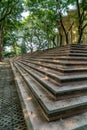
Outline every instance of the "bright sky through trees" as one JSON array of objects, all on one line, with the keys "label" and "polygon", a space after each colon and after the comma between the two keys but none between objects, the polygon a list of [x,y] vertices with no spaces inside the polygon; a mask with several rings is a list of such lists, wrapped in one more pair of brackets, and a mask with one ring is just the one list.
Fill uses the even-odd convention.
[{"label": "bright sky through trees", "polygon": [[21,15],[24,17],[22,18],[26,18],[29,14],[28,10],[27,12],[23,12]]}]

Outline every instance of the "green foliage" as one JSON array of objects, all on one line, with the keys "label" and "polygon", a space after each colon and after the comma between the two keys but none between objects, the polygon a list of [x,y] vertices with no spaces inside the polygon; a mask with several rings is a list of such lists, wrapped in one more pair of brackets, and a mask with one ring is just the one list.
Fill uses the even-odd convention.
[{"label": "green foliage", "polygon": [[[22,4],[23,0],[18,1],[20,0],[13,0],[15,1],[11,0],[3,0],[5,1],[2,0],[0,3],[0,22],[4,21],[5,19],[14,20],[14,18],[15,18],[19,19],[17,18],[20,18],[20,13],[22,12],[23,8]],[[15,20],[16,20],[16,19],[15,19]]]},{"label": "green foliage", "polygon": [[[57,38],[59,32],[58,28],[58,24],[64,15],[64,14],[68,14],[70,4],[71,5],[77,8],[77,3],[76,3],[78,0],[36,0],[5,0],[1,0],[0,3],[0,26],[3,25],[3,46],[9,46],[13,49],[11,51],[13,56],[15,54],[26,53],[27,51],[31,51],[31,52],[35,49],[45,49],[50,47],[54,47],[58,45],[59,43],[57,42],[59,41],[58,36]],[[85,12],[82,16],[81,14],[83,25],[84,27],[84,21],[87,20],[87,2],[86,0],[82,0],[85,2],[80,3],[79,8],[80,6],[80,13],[82,13],[84,9],[85,11]],[[21,15],[23,11],[23,9],[27,11],[29,11],[29,16],[24,19],[22,19]],[[77,20],[78,23],[78,17],[76,14],[70,17]],[[61,12],[61,18],[60,15],[59,15]]]},{"label": "green foliage", "polygon": [[27,53],[27,49],[25,44],[23,42],[20,46],[20,54],[24,54]]},{"label": "green foliage", "polygon": [[[17,44],[18,38],[19,37],[15,34],[17,33],[19,28],[21,25],[20,21],[22,18],[21,14],[23,11],[23,0],[1,0],[0,3],[0,30],[2,38],[2,40],[0,40],[0,46],[4,45],[3,46],[5,49],[5,46],[9,46],[13,47],[16,42]],[[3,48],[1,48],[0,52],[2,52]],[[15,49],[14,54],[16,54],[15,50],[16,51]]]}]

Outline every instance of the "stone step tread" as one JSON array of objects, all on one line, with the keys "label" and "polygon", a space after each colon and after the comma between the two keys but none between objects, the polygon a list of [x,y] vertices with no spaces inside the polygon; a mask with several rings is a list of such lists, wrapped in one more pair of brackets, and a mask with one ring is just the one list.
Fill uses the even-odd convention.
[{"label": "stone step tread", "polygon": [[[49,87],[49,88],[53,89],[51,90],[55,92],[55,94],[68,91],[71,91],[76,90],[74,91],[79,90],[81,90],[87,88],[87,84],[85,83],[86,84],[81,83],[83,84],[80,83],[78,86],[77,84],[75,85],[71,84],[66,86],[62,86],[62,87],[58,85],[53,84],[48,81],[45,81],[46,83]],[[38,76],[39,79],[41,79],[41,76]]]},{"label": "stone step tread", "polygon": [[[64,75],[60,76],[62,75],[58,75],[48,72],[47,71],[35,68],[37,71],[46,75],[49,77],[49,76],[52,77],[56,80],[57,79],[59,81],[66,81],[64,82],[69,81],[71,81],[75,79],[75,80],[79,80],[78,79],[80,80],[83,79],[87,79],[87,74],[80,74],[82,75],[78,74],[79,75],[76,74],[72,75],[68,75],[62,76]],[[27,65],[28,64],[25,65],[21,64],[26,67]],[[31,67],[34,69],[32,66]],[[18,64],[19,64],[19,63],[18,62]],[[30,67],[30,66],[29,65],[29,67]],[[38,72],[38,74],[39,74],[39,73]]]},{"label": "stone step tread", "polygon": [[56,53],[54,54],[65,53],[69,53],[67,54],[71,53],[70,54],[74,53],[78,54],[78,53],[82,54],[87,53],[87,51],[81,50],[75,50],[68,48],[70,49],[64,50],[59,50],[61,51],[58,50],[46,53],[46,54],[44,52],[44,55],[48,54],[53,54]]},{"label": "stone step tread", "polygon": [[[62,51],[67,52],[67,50],[71,50],[71,52],[75,52],[75,51],[81,52],[81,50],[82,50],[83,53],[87,51],[87,48],[86,51],[83,49],[81,48],[78,49],[78,47],[76,48],[76,50],[75,50],[75,47],[73,51],[73,47],[70,48],[70,47],[67,46],[67,47],[66,46],[65,47],[63,47],[63,51],[62,48],[58,48],[58,47],[57,48],[52,48],[52,49],[46,50],[42,52],[42,51],[39,52],[38,50],[37,52],[34,52],[31,55],[30,53],[28,54],[29,56],[37,55],[39,54],[42,53],[44,56],[46,53],[45,52],[50,53],[51,52],[55,53],[55,50],[58,52],[59,50],[61,53]],[[67,48],[67,50],[64,49]],[[79,49],[81,49],[79,50]],[[58,51],[57,51],[58,50]],[[27,56],[27,55],[26,55]]]},{"label": "stone step tread", "polygon": [[[79,49],[77,50],[82,49],[87,49],[87,45],[83,47],[84,46],[75,46],[77,45],[73,46],[68,46],[64,45],[66,46],[60,47],[50,48],[47,50],[46,48],[46,51],[50,51],[59,50],[63,50],[66,49],[64,50],[70,49],[74,49],[72,50]],[[44,49],[44,51],[45,51],[45,50]]]},{"label": "stone step tread", "polygon": [[20,63],[20,61],[25,63],[26,64],[31,64],[37,66],[37,68],[41,67],[42,69],[45,68],[43,69],[47,68],[47,72],[49,68],[50,69],[53,70],[51,69],[55,70],[54,73],[56,71],[68,73],[66,72],[81,72],[79,73],[86,71],[87,71],[87,67],[85,68],[82,66],[78,68],[79,67],[73,68],[63,68],[58,66],[46,64],[44,63],[42,64],[37,62],[31,61],[24,59],[19,61]]},{"label": "stone step tread", "polygon": [[[62,67],[60,68],[65,68],[78,67],[83,67],[81,66],[86,67],[87,66],[87,62],[77,61],[79,62],[73,62],[69,61],[71,62],[67,61],[62,61],[58,62],[48,61],[49,60],[43,61],[45,60],[40,61],[36,59],[31,60],[39,63],[44,64],[51,66],[54,66],[54,68],[57,67],[55,68]],[[30,60],[29,59],[29,61],[30,61]]]},{"label": "stone step tread", "polygon": [[[82,61],[74,62],[69,61],[71,62],[63,61],[65,62],[60,62],[57,64],[56,64],[52,62],[46,62],[48,63],[41,61],[36,60],[38,59],[28,60],[30,59],[26,60],[28,59],[22,59],[21,61],[26,61],[35,63],[48,66],[49,67],[51,67],[55,69],[57,68],[58,70],[58,68],[65,69],[71,69],[78,68],[82,67],[87,68],[87,62],[80,62]],[[20,60],[19,60],[19,61],[20,61]]]},{"label": "stone step tread", "polygon": [[87,45],[86,47],[80,46],[65,46],[63,47],[58,47],[60,48],[56,47],[51,49],[49,49],[45,51],[52,52],[58,50],[58,51],[69,50],[67,49],[72,50],[76,50],[80,51],[78,50],[87,51]]},{"label": "stone step tread", "polygon": [[60,75],[59,73],[61,72],[59,71],[57,71],[51,68],[51,70],[48,66],[48,68],[45,66],[38,65],[31,63],[23,61],[19,61],[19,62],[24,64],[25,65],[26,65],[35,69],[43,70],[57,75]]},{"label": "stone step tread", "polygon": [[83,47],[87,47],[87,44],[82,43],[80,44],[70,44],[67,46],[72,46]]},{"label": "stone step tread", "polygon": [[53,50],[52,52],[48,51],[44,52],[41,52],[41,54],[38,52],[37,52],[36,56],[34,51],[32,54],[25,55],[27,56],[25,57],[30,56],[28,57],[37,56],[39,55],[40,58],[42,55],[45,56],[53,56],[51,55],[55,56],[62,55],[66,55],[64,54],[69,55],[70,53],[71,56],[75,56],[73,55],[78,56],[80,55],[85,56],[87,52],[87,51],[79,50],[69,50],[71,49],[65,50],[66,49],[62,50],[55,50],[57,51]]},{"label": "stone step tread", "polygon": [[65,52],[71,52],[69,51],[73,52],[77,52],[75,53],[80,52],[86,53],[87,52],[87,48],[82,48],[74,47],[70,47],[58,48],[58,47],[47,51],[45,51],[47,52],[42,54],[46,55],[45,54],[55,53],[59,53],[60,51],[60,53]]},{"label": "stone step tread", "polygon": [[87,95],[84,95],[80,97],[78,97],[67,99],[60,101],[62,100],[56,101],[52,100],[52,98],[50,98],[50,96],[43,90],[42,89],[34,79],[32,79],[32,77],[26,73],[26,74],[21,71],[20,72],[22,76],[23,76],[27,83],[28,85],[29,83],[30,88],[34,95],[37,100],[42,108],[45,112],[45,113],[49,115],[52,114],[57,113],[57,114],[62,111],[72,109],[70,108],[74,108],[82,106],[87,104]]},{"label": "stone step tread", "polygon": [[85,58],[80,58],[82,59],[78,58],[69,58],[71,57],[67,58],[66,57],[64,58],[65,57],[61,58],[62,57],[55,59],[57,58],[51,58],[53,57],[49,58],[27,58],[26,60],[36,61],[40,62],[44,62],[58,64],[56,63],[61,64],[70,63],[74,64],[77,63],[75,64],[80,63],[84,63],[82,64],[87,63],[87,57]]},{"label": "stone step tread", "polygon": [[20,61],[28,62],[29,63],[33,63],[38,65],[45,66],[49,67],[49,66],[53,68],[54,69],[63,68],[59,65],[57,65],[49,63],[43,63],[37,60],[32,59],[34,60],[32,60],[26,59],[22,59],[18,61]]},{"label": "stone step tread", "polygon": [[87,50],[87,46],[82,47],[84,46],[71,46],[70,49],[81,50]]},{"label": "stone step tread", "polygon": [[[62,86],[61,88],[59,85],[54,85],[52,84],[52,85],[50,84],[50,86],[53,86],[52,88],[54,88],[56,91],[59,91],[60,90],[61,91],[62,89],[66,89],[66,88],[69,89],[69,88],[71,89],[74,89],[69,87],[71,87],[73,86],[75,88],[79,89],[79,87],[81,88],[81,86],[86,87],[85,85],[83,85],[83,83],[82,84],[80,83],[81,85],[76,85],[76,86],[74,86],[71,84],[72,85]],[[82,69],[84,69],[83,67]],[[77,78],[77,75],[76,75]],[[65,77],[65,76],[62,76]],[[41,77],[38,77],[41,78]],[[75,87],[78,86],[78,87]],[[28,65],[28,64],[27,64]],[[39,75],[38,75],[39,76]],[[40,76],[41,76],[41,75]],[[70,77],[70,76],[69,76]],[[42,77],[43,78],[43,77]],[[48,82],[49,83],[49,82]]]},{"label": "stone step tread", "polygon": [[68,45],[68,47],[73,48],[82,48],[80,49],[84,48],[82,49],[87,49],[87,45],[81,44],[82,45],[76,44],[70,44],[72,45]]},{"label": "stone step tread", "polygon": [[69,92],[82,91],[84,91],[85,90],[86,92],[87,88],[86,83],[82,84],[84,83],[77,84],[79,85],[75,84],[74,85],[72,84],[65,86],[60,87],[59,85],[56,85],[51,82],[48,80],[47,80],[36,74],[35,75],[35,71],[34,73],[29,70],[26,68],[25,70],[30,73],[33,73],[31,74],[35,76],[32,76],[41,84],[43,84],[43,88],[44,88],[50,92],[53,96],[57,96],[55,97],[56,99],[59,95],[60,93],[62,95],[64,93],[68,95],[69,95]]},{"label": "stone step tread", "polygon": [[[83,53],[79,52],[81,53],[77,53],[73,52],[75,53],[67,52],[63,51],[65,52],[53,53],[55,54],[51,53],[46,53],[45,56],[59,56],[63,55],[74,56],[87,56],[87,52],[85,53]],[[44,56],[44,55],[43,54],[43,56]]]},{"label": "stone step tread", "polygon": [[[34,58],[36,59],[32,58],[26,58],[28,59],[24,58],[27,60],[31,61],[30,60],[32,61],[36,61],[40,63],[40,62],[44,62],[58,64],[56,63],[61,64],[87,64],[87,61],[81,61],[83,60],[78,61],[80,60],[75,61],[77,60],[73,61],[69,61],[68,59],[64,60],[63,59],[59,60],[61,59],[57,60],[55,58],[52,60],[49,59],[45,60],[47,59],[42,60],[44,59]],[[23,59],[22,58],[22,60],[23,60]],[[85,60],[86,60],[86,59],[85,58]]]},{"label": "stone step tread", "polygon": [[43,83],[41,84],[44,84],[48,86],[52,86],[54,89],[54,87],[58,87],[59,86],[58,83],[57,83],[51,79],[46,75],[42,74],[37,71],[32,69],[32,68],[26,66],[20,63],[15,62],[25,70],[28,72],[34,77],[41,82]]},{"label": "stone step tread", "polygon": [[[31,92],[26,89],[27,85],[25,84],[24,83],[19,75],[17,75],[17,73],[13,71],[15,73],[15,77],[18,89],[19,89],[19,95],[23,95],[21,96],[22,104],[23,104],[22,107],[25,112],[26,110],[25,116],[25,120],[28,120],[26,121],[28,126],[29,126],[29,130],[37,130],[46,128],[48,130],[58,130],[58,127],[61,130],[69,130],[77,128],[86,124],[87,124],[87,114],[86,112],[81,114],[75,115],[77,116],[72,116],[68,118],[60,120],[58,120],[48,123],[42,116],[40,108],[39,110],[35,101],[32,97]],[[26,119],[26,115],[27,113],[27,117]],[[33,128],[31,127],[32,125],[33,127]],[[72,127],[71,125],[72,122]],[[61,124],[62,122],[62,126]],[[66,125],[67,124],[69,125]]]},{"label": "stone step tread", "polygon": [[[46,59],[50,60],[50,59],[55,61],[59,60],[57,61],[62,60],[78,60],[76,61],[81,60],[86,60],[87,62],[87,56],[85,57],[81,57],[77,56],[79,57],[75,56],[77,57],[73,56],[61,56],[57,57],[59,56],[55,57],[57,56],[53,57],[55,56],[51,57],[53,56],[49,57],[45,56],[47,57],[40,56],[42,57],[38,57],[35,59],[41,60]],[[32,60],[34,58],[29,58]]]}]

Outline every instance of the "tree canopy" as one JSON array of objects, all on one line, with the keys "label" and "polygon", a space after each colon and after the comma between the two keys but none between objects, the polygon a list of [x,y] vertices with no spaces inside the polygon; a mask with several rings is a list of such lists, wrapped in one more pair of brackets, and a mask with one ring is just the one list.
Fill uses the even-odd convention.
[{"label": "tree canopy", "polygon": [[[77,20],[77,25],[78,35],[77,42],[79,45],[82,41],[82,39],[84,32],[85,34],[87,33],[85,28],[87,27],[87,1],[85,0],[38,0],[12,0],[0,0],[0,62],[4,54],[6,54],[8,53],[5,53],[6,50],[5,47],[8,46],[11,48],[10,50],[14,56],[20,53],[25,53],[29,51],[31,52],[35,50],[45,49],[63,45],[62,39],[64,34],[65,38],[66,44],[69,44],[70,31],[71,31],[74,25],[74,21],[75,23]],[[65,27],[65,24],[63,20],[64,16],[71,17],[72,17],[73,20],[72,21],[68,26],[68,28]],[[74,16],[71,16],[69,15],[70,7],[73,7],[73,10],[76,10],[76,12]],[[23,12],[28,12],[28,15],[24,17],[22,15]],[[62,33],[60,30],[61,27]]]}]

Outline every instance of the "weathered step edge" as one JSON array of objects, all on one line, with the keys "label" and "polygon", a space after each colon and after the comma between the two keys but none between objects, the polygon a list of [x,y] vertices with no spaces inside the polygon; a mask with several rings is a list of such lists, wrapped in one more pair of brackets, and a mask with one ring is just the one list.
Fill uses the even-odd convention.
[{"label": "weathered step edge", "polygon": [[[85,103],[79,104],[74,106],[74,108],[70,106],[70,110],[69,108],[63,109],[60,111],[60,108],[58,111],[54,110],[50,111],[40,99],[40,97],[39,100],[36,102],[39,103],[40,108],[41,108],[44,115],[48,121],[52,121],[58,119],[68,117],[72,115],[78,114],[82,112],[85,112],[87,109],[87,103]],[[24,79],[27,84],[28,82],[28,80],[24,78],[23,79]],[[36,94],[34,95],[36,99],[39,98],[35,95],[38,95]],[[22,76],[24,77],[24,75]],[[80,109],[79,107],[80,105]],[[30,87],[30,84],[29,85]]]},{"label": "weathered step edge", "polygon": [[[20,63],[25,62],[27,64],[37,65],[39,67],[45,67],[46,69],[50,69],[56,71],[57,71],[62,75],[69,74],[76,73],[86,72],[87,70],[87,68],[77,68],[79,67],[75,68],[68,68],[70,69],[66,68],[58,67],[54,67],[47,65],[42,64],[37,62],[33,62],[25,59],[21,60],[19,60]],[[79,72],[79,71],[80,71],[81,72]]]},{"label": "weathered step edge", "polygon": [[[59,123],[54,124],[56,122],[52,122],[52,124],[47,123],[49,124],[43,122],[45,125],[45,127],[44,126],[43,124],[41,128],[43,129],[45,129],[46,126],[46,128],[49,130],[58,130],[55,128],[59,128],[60,130],[64,130],[65,127],[65,130],[67,129],[68,130],[74,130],[81,127],[82,129],[86,124],[86,120],[85,122],[81,121],[83,122],[79,122],[80,116],[76,117],[78,116],[71,118],[73,119],[70,118],[64,121],[60,120],[60,121],[57,122]],[[37,130],[35,129],[31,126],[30,118],[28,121],[28,113],[25,113],[25,118],[27,115],[27,121],[28,125],[27,123],[28,127],[28,130]],[[71,120],[73,122],[72,127],[68,125],[68,127],[66,127],[66,123],[69,123],[69,120],[71,124]],[[23,102],[27,102],[23,99],[21,99],[23,106],[23,108],[25,103]],[[25,109],[24,107],[24,111],[26,111],[28,109],[27,106],[28,107],[26,104],[26,110]],[[21,88],[20,87],[18,91],[20,92],[18,92],[20,95]],[[16,77],[15,81],[18,82],[17,79],[19,78]],[[13,68],[13,70],[15,76],[15,72]],[[23,98],[23,96],[19,97],[22,98]],[[24,96],[25,91],[23,94]],[[62,125],[59,124],[63,123],[62,124]],[[38,129],[39,130],[40,130],[40,128]],[[77,122],[77,126],[76,124]],[[57,124],[57,126],[55,125]],[[21,94],[22,96],[22,93]],[[26,96],[27,98],[27,95]],[[84,117],[84,114],[83,115]],[[82,115],[81,116],[82,118]]]},{"label": "weathered step edge", "polygon": [[[33,77],[41,84],[45,87],[42,88],[45,88],[48,92],[49,93],[52,95],[55,100],[64,99],[66,96],[68,98],[73,97],[73,95],[73,93],[75,97],[76,96],[78,96],[82,93],[87,93],[87,87],[85,87],[78,89],[71,89],[67,90],[63,91],[65,90],[61,91],[57,91],[49,86],[51,85],[50,84],[46,84],[46,83],[42,81],[44,80],[40,80],[39,77],[36,76],[32,74],[31,73],[32,77]],[[29,70],[28,72],[30,72]],[[23,69],[24,69],[24,68],[23,67]],[[27,71],[27,70],[26,69],[26,71]],[[57,86],[56,85],[56,87],[57,87]],[[60,87],[61,87],[61,86],[60,85]],[[63,87],[63,86],[62,85],[62,87]]]},{"label": "weathered step edge", "polygon": [[[20,81],[19,76],[17,76],[15,68],[13,67],[13,63],[10,61],[11,68],[14,76],[15,83],[17,90],[20,101],[22,108],[22,109],[24,116],[25,121],[27,126],[27,130],[34,130],[32,125],[30,119],[28,111],[28,106],[26,100],[26,98],[24,98],[29,96],[25,94],[27,93],[25,92],[26,90],[25,89],[21,90],[21,88],[24,88]],[[27,84],[23,85],[26,86],[26,85]],[[26,88],[26,87],[25,86],[25,88]],[[22,91],[23,91],[23,92],[22,93]]]},{"label": "weathered step edge", "polygon": [[[76,81],[86,81],[87,79],[87,75],[86,74],[81,76],[80,75],[76,76],[78,75],[74,75],[74,77],[72,76],[59,76],[55,74],[51,74],[49,71],[49,73],[45,71],[35,68],[31,66],[29,66],[31,68],[37,71],[38,69],[38,73],[39,72],[46,75],[47,76],[51,78],[52,78],[56,79],[54,80],[57,81],[60,86],[62,86],[69,82],[70,84],[73,80],[73,82]],[[26,70],[26,67],[27,65],[28,67],[27,63],[26,65],[23,65],[17,62],[17,64],[18,64]],[[22,66],[26,66],[24,67]]]}]

